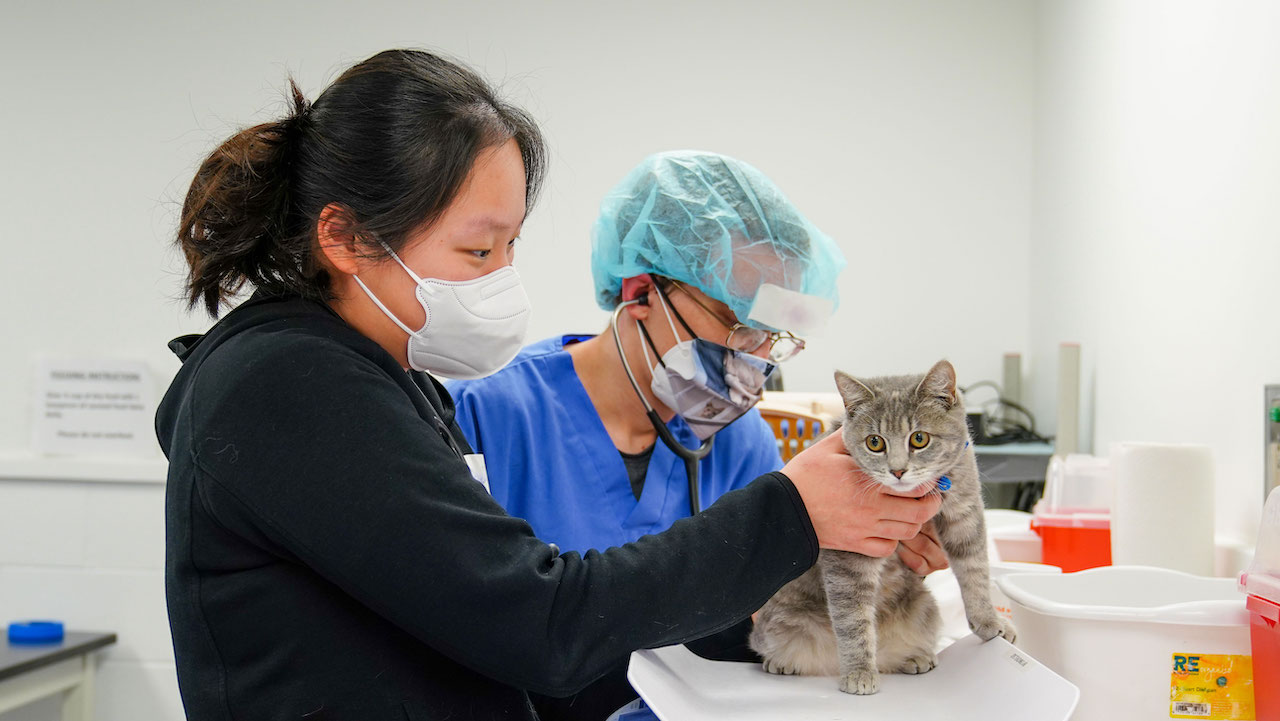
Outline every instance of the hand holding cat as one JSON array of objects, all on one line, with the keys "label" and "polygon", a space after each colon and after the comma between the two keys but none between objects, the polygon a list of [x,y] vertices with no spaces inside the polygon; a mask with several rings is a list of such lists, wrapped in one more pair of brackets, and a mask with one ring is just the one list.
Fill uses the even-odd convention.
[{"label": "hand holding cat", "polygon": [[855,552],[874,557],[888,557],[898,548],[898,542],[916,538],[924,524],[938,512],[942,499],[927,485],[902,493],[891,492],[887,487],[865,476],[849,455],[839,434],[833,434],[812,445],[789,461],[782,470],[799,491],[822,548]]},{"label": "hand holding cat", "polygon": [[921,531],[915,538],[901,541],[897,549],[897,554],[906,566],[919,576],[926,576],[930,573],[948,568],[949,564],[947,556],[938,537],[936,529],[931,521],[924,525]]}]

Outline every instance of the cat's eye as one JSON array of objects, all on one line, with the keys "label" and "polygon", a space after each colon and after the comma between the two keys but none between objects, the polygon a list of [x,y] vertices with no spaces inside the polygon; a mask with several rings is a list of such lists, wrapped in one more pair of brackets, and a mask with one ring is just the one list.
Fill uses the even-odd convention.
[{"label": "cat's eye", "polygon": [[879,453],[885,451],[885,442],[883,438],[877,435],[871,435],[866,438],[866,445],[869,450],[875,453]]},{"label": "cat's eye", "polygon": [[921,431],[916,431],[911,436],[909,440],[910,446],[914,449],[924,449],[930,442],[931,438],[929,433]]}]

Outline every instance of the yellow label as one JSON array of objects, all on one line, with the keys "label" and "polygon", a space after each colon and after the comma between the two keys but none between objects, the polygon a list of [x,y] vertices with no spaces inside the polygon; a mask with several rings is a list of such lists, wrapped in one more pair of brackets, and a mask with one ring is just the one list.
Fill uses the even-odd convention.
[{"label": "yellow label", "polygon": [[1255,718],[1252,660],[1250,655],[1223,655],[1185,653],[1172,655],[1170,718],[1236,721],[1247,721]]}]

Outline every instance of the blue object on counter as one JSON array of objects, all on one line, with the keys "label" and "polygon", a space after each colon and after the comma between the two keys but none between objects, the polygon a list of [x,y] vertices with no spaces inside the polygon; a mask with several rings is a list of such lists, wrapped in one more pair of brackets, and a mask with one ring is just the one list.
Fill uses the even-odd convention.
[{"label": "blue object on counter", "polygon": [[56,643],[61,642],[64,637],[64,628],[63,623],[56,621],[31,621],[11,622],[8,627],[8,641],[13,644],[33,644]]}]

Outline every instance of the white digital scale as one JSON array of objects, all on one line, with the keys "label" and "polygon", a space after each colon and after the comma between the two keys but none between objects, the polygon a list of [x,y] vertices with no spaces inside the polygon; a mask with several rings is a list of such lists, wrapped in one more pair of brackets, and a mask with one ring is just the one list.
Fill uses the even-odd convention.
[{"label": "white digital scale", "polygon": [[879,693],[862,697],[839,692],[835,677],[780,676],[767,673],[757,663],[706,661],[680,645],[632,653],[628,676],[632,685],[661,721],[898,721],[1067,721],[1079,700],[1078,688],[1000,637],[985,643],[971,634],[946,647],[939,655],[936,669],[921,675],[881,674]]}]

